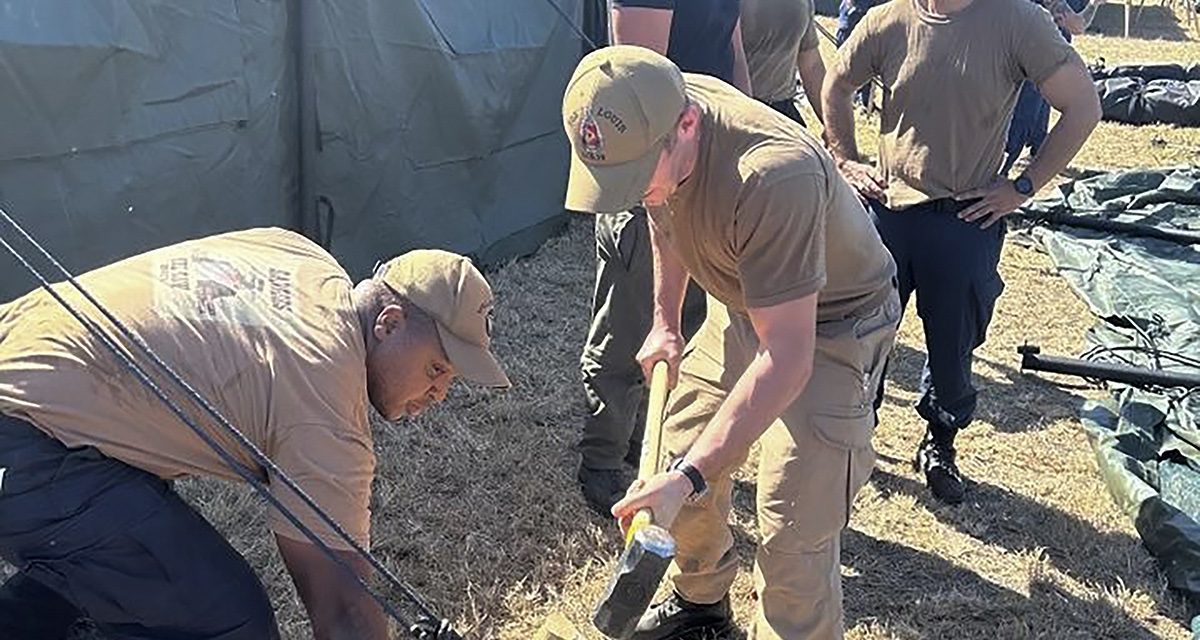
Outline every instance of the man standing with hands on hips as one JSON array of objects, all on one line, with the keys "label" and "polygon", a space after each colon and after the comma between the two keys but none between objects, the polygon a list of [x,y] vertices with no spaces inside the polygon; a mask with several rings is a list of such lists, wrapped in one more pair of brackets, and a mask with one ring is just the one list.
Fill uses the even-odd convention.
[{"label": "man standing with hands on hips", "polygon": [[[901,304],[915,291],[928,353],[916,412],[928,423],[914,462],[937,499],[952,504],[964,500],[963,478],[956,465],[955,435],[972,421],[978,395],[970,380],[973,350],[984,342],[995,302],[1004,287],[997,269],[1005,233],[1004,219],[1067,166],[1101,118],[1099,100],[1083,61],[1058,32],[1048,12],[1028,0],[893,0],[870,11],[839,51],[839,60],[829,70],[823,90],[826,139],[841,171],[870,204],[879,232],[897,262]],[[1013,181],[1001,174],[1006,134],[1022,82],[1029,79],[1062,115],[1027,169]],[[885,93],[877,168],[861,162],[857,150],[850,95],[873,77],[881,78]]]}]

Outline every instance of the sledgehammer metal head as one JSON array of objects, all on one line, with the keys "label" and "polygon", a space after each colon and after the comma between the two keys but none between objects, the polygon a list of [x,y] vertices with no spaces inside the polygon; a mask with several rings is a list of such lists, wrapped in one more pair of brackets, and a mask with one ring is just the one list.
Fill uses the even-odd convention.
[{"label": "sledgehammer metal head", "polygon": [[655,525],[647,525],[639,528],[634,532],[619,561],[617,570],[593,614],[593,622],[596,628],[610,638],[625,639],[632,635],[640,618],[647,609],[663,578],[667,569],[675,555],[676,548],[674,538],[664,529]]}]

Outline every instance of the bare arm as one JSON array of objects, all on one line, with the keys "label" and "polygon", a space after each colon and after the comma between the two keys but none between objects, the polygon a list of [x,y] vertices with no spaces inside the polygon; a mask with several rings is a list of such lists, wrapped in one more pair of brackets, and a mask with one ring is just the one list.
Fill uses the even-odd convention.
[{"label": "bare arm", "polygon": [[679,363],[682,357],[683,343],[681,324],[682,308],[689,278],[687,270],[651,216],[647,215],[648,221],[653,267],[653,320],[651,330],[637,356],[648,380],[655,361],[666,360],[669,366],[669,384],[672,388],[677,380]]},{"label": "bare arm", "polygon": [[[388,640],[387,621],[378,605],[343,568],[327,557],[316,545],[276,535],[277,545],[310,617],[314,638],[318,640]],[[334,551],[351,566],[359,576],[369,576],[369,569],[365,560],[352,552]]]},{"label": "bare arm", "polygon": [[765,308],[749,309],[748,313],[760,345],[755,358],[739,379],[726,399],[687,454],[687,460],[709,479],[740,461],[750,447],[800,394],[806,386],[812,372],[814,353],[817,293],[800,299]]},{"label": "bare arm", "polygon": [[855,132],[852,99],[853,93],[859,88],[835,72],[824,75],[820,97],[824,116],[825,141],[831,153],[838,162],[860,162]]},{"label": "bare arm", "polygon": [[886,203],[886,183],[875,168],[863,163],[860,159],[856,141],[852,101],[852,94],[859,88],[837,72],[836,70],[825,75],[821,93],[825,142],[834,158],[841,173],[862,197],[875,199]]},{"label": "bare arm", "polygon": [[1097,125],[1102,116],[1100,101],[1091,76],[1081,64],[1070,62],[1061,66],[1040,85],[1039,89],[1050,105],[1062,114],[1026,171],[1036,188],[1041,188],[1066,167],[1079,151]]},{"label": "bare arm", "polygon": [[824,81],[826,76],[826,69],[818,47],[799,51],[797,59],[797,66],[804,91],[818,119],[824,122],[822,103],[823,99],[822,93]]},{"label": "bare arm", "polygon": [[[1100,120],[1102,114],[1098,94],[1088,73],[1079,62],[1073,61],[1062,65],[1038,87],[1048,102],[1062,114],[1034,159],[1024,173],[1032,182],[1035,194],[1070,163]],[[961,199],[980,199],[959,213],[960,218],[967,221],[982,221],[981,226],[986,228],[1014,211],[1030,198],[1017,192],[1011,181],[1000,176],[992,185],[961,195]]]},{"label": "bare arm", "polygon": [[612,31],[615,44],[637,45],[651,49],[665,56],[668,50],[673,11],[666,9],[659,9],[639,7],[615,7],[612,11]]},{"label": "bare arm", "polygon": [[732,43],[734,59],[733,78],[733,84],[747,96],[753,96],[747,58],[745,53],[742,36],[740,17],[734,27],[732,35]]},{"label": "bare arm", "polygon": [[[760,344],[756,357],[743,373],[728,396],[685,457],[705,477],[715,477],[719,470],[729,468],[744,456],[750,447],[799,395],[807,384],[812,372],[815,341],[816,293],[803,298],[766,308],[750,309],[749,314]],[[625,498],[613,506],[612,513],[625,529],[638,509],[650,508],[656,523],[669,528],[692,489],[690,481],[678,470],[635,481]]]}]

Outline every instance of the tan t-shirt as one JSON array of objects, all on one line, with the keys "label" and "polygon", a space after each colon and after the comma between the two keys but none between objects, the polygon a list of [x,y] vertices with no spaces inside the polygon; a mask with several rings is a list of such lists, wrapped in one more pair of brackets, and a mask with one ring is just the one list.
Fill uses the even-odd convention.
[{"label": "tan t-shirt", "polygon": [[706,76],[684,74],[689,96],[703,110],[703,124],[696,166],[665,208],[650,211],[696,282],[733,312],[772,306],[818,293],[817,322],[841,320],[882,303],[888,295],[896,268],[859,199],[836,169],[830,156],[804,128],[723,82]]},{"label": "tan t-shirt", "polygon": [[[137,255],[78,277],[82,285],[206,399],[361,544],[369,543],[369,499],[375,464],[367,411],[364,337],[351,301],[352,280],[328,253],[302,236],[280,229],[253,229],[191,241]],[[27,420],[69,447],[92,446],[109,456],[168,479],[194,474],[239,480],[234,471],[41,288],[0,307],[0,412]],[[230,453],[269,483],[272,493],[320,537],[334,548],[349,548],[290,491],[267,476],[238,443],[178,391],[168,394]],[[273,530],[288,538],[308,540],[272,508],[268,517]],[[55,285],[73,305],[95,319],[102,318],[73,288]],[[176,389],[147,358],[134,358],[165,389]],[[133,351],[130,341],[118,339],[128,353]]]},{"label": "tan t-shirt", "polygon": [[1022,81],[1043,82],[1065,62],[1083,63],[1057,30],[1048,12],[1029,0],[977,0],[950,17],[933,15],[916,0],[894,0],[869,11],[841,49],[830,73],[855,84],[866,83],[873,75],[881,78],[886,90],[882,111],[879,167],[888,183],[887,193],[890,206],[898,209],[932,199],[950,197],[985,186],[996,178],[1002,163],[1007,132]]},{"label": "tan t-shirt", "polygon": [[[812,0],[742,0],[740,13],[743,43],[751,78],[751,87],[754,97],[767,102],[774,102],[791,98],[795,95],[797,59],[800,53],[817,47],[819,43],[813,22],[814,8]],[[809,96],[814,101],[820,96]]]}]

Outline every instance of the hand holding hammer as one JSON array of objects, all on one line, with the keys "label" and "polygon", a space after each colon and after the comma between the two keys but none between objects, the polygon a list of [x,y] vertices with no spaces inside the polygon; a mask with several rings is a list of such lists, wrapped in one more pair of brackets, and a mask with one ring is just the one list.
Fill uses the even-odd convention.
[{"label": "hand holding hammer", "polygon": [[632,634],[639,619],[647,609],[675,553],[675,542],[667,530],[691,491],[691,483],[685,478],[679,483],[678,473],[660,474],[662,424],[667,392],[667,363],[659,360],[652,369],[646,428],[637,481],[630,488],[625,498],[612,507],[626,535],[626,544],[617,569],[593,615],[593,622],[599,631],[612,638],[627,638]]}]

